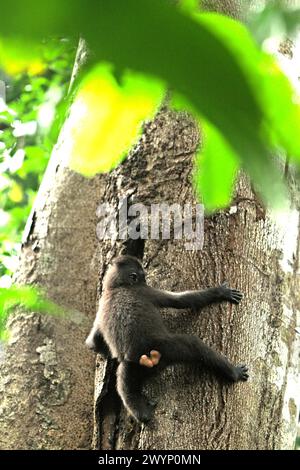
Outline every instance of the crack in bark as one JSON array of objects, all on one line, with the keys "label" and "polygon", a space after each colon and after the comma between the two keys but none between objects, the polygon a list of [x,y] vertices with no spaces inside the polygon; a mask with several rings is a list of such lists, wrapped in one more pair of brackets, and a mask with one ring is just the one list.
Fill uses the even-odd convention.
[{"label": "crack in bark", "polygon": [[22,242],[22,248],[27,246],[30,242],[31,235],[33,235],[35,229],[36,221],[36,211],[34,210],[33,209],[27,221],[26,226],[24,230]]},{"label": "crack in bark", "polygon": [[112,359],[108,359],[106,362],[105,372],[101,390],[97,398],[95,406],[95,418],[96,430],[94,435],[93,446],[94,449],[109,450],[115,449],[115,442],[116,444],[119,417],[121,406],[121,401],[116,391],[116,376],[117,362]]}]

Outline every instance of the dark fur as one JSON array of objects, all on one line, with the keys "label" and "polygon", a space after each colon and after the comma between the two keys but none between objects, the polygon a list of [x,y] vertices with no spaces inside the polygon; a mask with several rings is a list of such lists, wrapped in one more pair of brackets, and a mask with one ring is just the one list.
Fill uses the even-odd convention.
[{"label": "dark fur", "polygon": [[148,421],[151,417],[153,406],[148,403],[142,393],[143,382],[152,372],[139,364],[139,359],[144,354],[150,355],[150,350],[158,350],[161,354],[161,358],[156,370],[160,370],[172,364],[188,362],[198,362],[208,369],[230,381],[247,380],[248,376],[246,365],[234,366],[226,358],[207,346],[199,337],[183,334],[173,334],[169,332],[163,322],[159,309],[161,307],[198,309],[215,302],[229,301],[238,304],[243,295],[238,291],[230,288],[225,284],[203,291],[188,291],[180,293],[173,293],[152,288],[146,284],[145,276],[141,263],[135,258],[127,255],[115,258],[104,279],[102,296],[100,301],[99,310],[92,329],[86,342],[90,348],[105,355],[109,354],[119,362],[117,374],[117,386],[118,392],[124,404],[131,414],[138,420],[144,422]]}]

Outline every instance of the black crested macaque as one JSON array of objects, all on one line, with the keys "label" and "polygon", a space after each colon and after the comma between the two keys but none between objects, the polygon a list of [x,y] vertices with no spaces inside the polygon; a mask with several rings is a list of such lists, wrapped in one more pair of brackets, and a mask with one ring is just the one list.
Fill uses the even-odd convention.
[{"label": "black crested macaque", "polygon": [[242,294],[237,290],[229,288],[225,282],[221,286],[201,291],[190,291],[175,293],[159,290],[146,285],[144,269],[138,259],[125,254],[114,259],[105,276],[103,283],[103,291],[95,321],[92,329],[86,341],[88,347],[106,356],[109,354],[119,362],[117,373],[117,390],[126,408],[135,419],[141,422],[147,422],[151,419],[154,405],[149,403],[142,393],[143,382],[154,369],[159,370],[176,363],[200,363],[207,369],[231,382],[244,381],[248,379],[248,368],[244,365],[233,365],[226,358],[209,347],[198,337],[185,334],[174,334],[168,331],[159,312],[159,308],[167,307],[181,309],[187,308],[194,309],[199,309],[212,303],[226,301],[238,304],[242,298]]}]

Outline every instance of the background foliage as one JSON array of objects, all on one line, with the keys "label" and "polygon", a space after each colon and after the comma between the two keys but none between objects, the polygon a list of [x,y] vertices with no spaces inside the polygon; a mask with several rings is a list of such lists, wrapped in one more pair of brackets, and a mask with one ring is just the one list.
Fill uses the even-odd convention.
[{"label": "background foliage", "polygon": [[55,117],[57,108],[66,95],[70,80],[75,49],[68,40],[54,40],[42,45],[41,49],[43,62],[38,74],[27,71],[18,71],[11,76],[10,69],[0,71],[0,78],[6,85],[6,103],[0,102],[0,228],[0,287],[10,285],[10,277],[16,268],[17,254],[23,230],[52,149],[56,139],[55,124]]},{"label": "background foliage", "polygon": [[59,313],[61,309],[44,299],[38,290],[28,286],[11,286],[13,274],[17,266],[22,234],[51,152],[56,141],[68,89],[77,46],[68,40],[53,40],[40,44],[39,52],[41,60],[32,66],[32,62],[19,62],[16,57],[5,62],[5,68],[0,69],[3,97],[5,92],[5,99],[0,99],[0,339],[6,336],[5,327],[7,316],[17,304],[21,304],[30,310],[51,313]]}]

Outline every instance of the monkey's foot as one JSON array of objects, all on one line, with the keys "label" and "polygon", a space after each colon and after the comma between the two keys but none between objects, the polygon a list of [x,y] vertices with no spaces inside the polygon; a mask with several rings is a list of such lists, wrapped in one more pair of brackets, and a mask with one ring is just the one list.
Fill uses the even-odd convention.
[{"label": "monkey's foot", "polygon": [[238,290],[234,289],[232,289],[229,287],[227,282],[224,282],[220,287],[222,295],[224,296],[224,300],[228,300],[230,302],[238,305],[244,295]]},{"label": "monkey's foot", "polygon": [[150,357],[146,355],[143,355],[140,357],[139,364],[146,367],[151,368],[159,363],[161,356],[160,352],[155,350],[151,350],[150,355]]},{"label": "monkey's foot", "polygon": [[249,377],[248,371],[248,367],[247,366],[243,364],[244,365],[239,365],[235,367],[236,379],[236,381],[247,381]]}]

